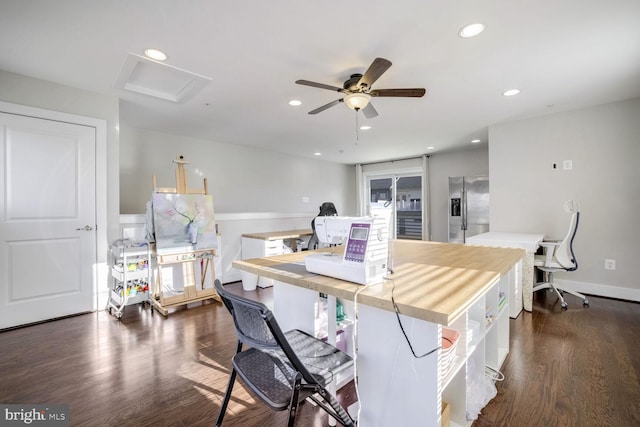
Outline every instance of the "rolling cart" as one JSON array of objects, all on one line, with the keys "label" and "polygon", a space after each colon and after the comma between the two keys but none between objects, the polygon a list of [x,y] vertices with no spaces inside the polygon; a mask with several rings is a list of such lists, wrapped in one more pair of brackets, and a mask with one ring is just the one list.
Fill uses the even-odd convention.
[{"label": "rolling cart", "polygon": [[109,297],[106,310],[120,321],[126,306],[137,304],[149,304],[149,286],[151,282],[152,267],[151,250],[148,242],[129,239],[118,239],[110,247],[112,261]]}]

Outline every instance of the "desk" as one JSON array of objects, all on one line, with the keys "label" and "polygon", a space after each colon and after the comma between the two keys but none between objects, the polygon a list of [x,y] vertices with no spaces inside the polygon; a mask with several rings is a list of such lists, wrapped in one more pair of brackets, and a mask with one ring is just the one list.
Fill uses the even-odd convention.
[{"label": "desk", "polygon": [[[527,253],[522,262],[521,279],[516,281],[516,287],[510,295],[510,317],[515,318],[523,308],[527,311],[532,311],[533,284],[534,274],[534,255],[546,235],[539,233],[528,233],[494,232],[492,231],[467,238],[467,244],[491,246],[519,248],[526,249]],[[520,289],[522,289],[522,297],[520,297]]]},{"label": "desk", "polygon": [[241,236],[243,237],[270,241],[279,240],[296,239],[301,237],[310,236],[313,234],[312,229],[300,229],[296,230],[278,231],[273,232],[255,233],[246,233]]},{"label": "desk", "polygon": [[[295,252],[297,249],[296,239],[307,236],[311,236],[313,232],[312,229],[300,229],[294,230],[256,233],[248,233],[242,234],[242,258],[247,259],[280,255],[285,253],[284,245],[286,241],[290,241],[289,246]],[[256,285],[262,287],[267,287],[272,286],[273,282],[267,279],[259,279],[257,275],[243,274],[243,284],[246,289],[253,289]]]},{"label": "desk", "polygon": [[[396,240],[391,242],[395,273],[382,283],[366,287],[337,279],[307,272],[304,265],[305,252],[233,262],[235,268],[274,280],[274,313],[283,330],[298,328],[314,334],[313,306],[320,292],[352,302],[358,289],[358,342],[357,365],[362,409],[360,423],[368,427],[398,425],[439,426],[442,400],[450,404],[452,422],[466,426],[466,395],[471,392],[472,379],[484,375],[484,365],[499,369],[509,352],[509,328],[508,303],[500,309],[500,291],[507,293],[515,277],[513,269],[526,253],[521,249],[478,247],[444,243]],[[419,360],[413,357],[398,324],[391,300],[392,286],[404,329],[418,354],[440,346],[443,325],[454,328],[460,332],[453,369],[446,377],[440,378],[440,350]],[[474,321],[481,326],[476,333],[472,334]],[[491,313],[490,322],[485,322],[486,312]]]}]

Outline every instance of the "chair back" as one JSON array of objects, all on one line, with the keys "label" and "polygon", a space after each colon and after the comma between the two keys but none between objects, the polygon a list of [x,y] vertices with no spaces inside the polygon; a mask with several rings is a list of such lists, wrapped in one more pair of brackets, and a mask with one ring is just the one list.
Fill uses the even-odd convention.
[{"label": "chair back", "polygon": [[311,250],[317,249],[319,244],[319,240],[315,228],[315,218],[319,216],[337,216],[338,214],[337,210],[333,202],[323,202],[319,208],[319,214],[311,220],[311,225],[313,233],[308,243],[308,249]]},{"label": "chair back", "polygon": [[576,211],[572,215],[569,229],[567,234],[555,252],[555,257],[558,263],[564,267],[568,271],[575,271],[578,267],[578,263],[573,250],[573,243],[577,230],[579,224],[580,212]]},{"label": "chair back", "polygon": [[216,290],[233,317],[237,337],[239,341],[253,348],[267,352],[271,356],[275,357],[290,365],[301,374],[303,379],[308,383],[316,383],[317,379],[309,372],[292,349],[271,310],[261,303],[227,291],[217,278],[214,283]]}]

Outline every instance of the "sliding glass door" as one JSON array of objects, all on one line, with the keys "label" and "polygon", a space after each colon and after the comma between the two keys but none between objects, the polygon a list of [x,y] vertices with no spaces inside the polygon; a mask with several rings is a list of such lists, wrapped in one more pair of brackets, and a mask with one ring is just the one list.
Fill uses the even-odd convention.
[{"label": "sliding glass door", "polygon": [[369,203],[378,203],[382,202],[391,203],[393,212],[393,224],[391,232],[393,238],[401,239],[422,240],[423,236],[423,199],[422,176],[418,174],[391,174],[385,175],[367,176],[367,183]]}]

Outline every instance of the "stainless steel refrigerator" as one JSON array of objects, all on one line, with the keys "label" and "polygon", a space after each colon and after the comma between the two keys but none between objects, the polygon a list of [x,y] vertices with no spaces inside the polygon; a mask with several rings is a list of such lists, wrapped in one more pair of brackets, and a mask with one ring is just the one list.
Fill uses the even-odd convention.
[{"label": "stainless steel refrigerator", "polygon": [[486,176],[472,176],[468,177],[449,177],[449,242],[464,243],[467,237],[487,232],[489,231],[489,178]]}]

